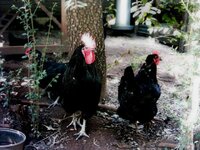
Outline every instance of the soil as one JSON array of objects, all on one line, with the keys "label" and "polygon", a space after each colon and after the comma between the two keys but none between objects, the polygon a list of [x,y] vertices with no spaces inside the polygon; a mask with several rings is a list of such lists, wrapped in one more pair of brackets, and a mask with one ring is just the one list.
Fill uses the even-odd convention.
[{"label": "soil", "polygon": [[[179,146],[180,128],[178,118],[183,116],[183,113],[186,109],[183,104],[187,99],[189,92],[188,88],[183,87],[180,77],[183,77],[184,71],[188,69],[187,67],[181,68],[181,66],[185,65],[190,57],[190,55],[182,54],[177,53],[170,47],[158,43],[155,39],[147,37],[142,37],[131,35],[126,35],[122,36],[107,36],[105,41],[107,61],[107,96],[103,102],[105,105],[117,108],[118,106],[117,95],[117,88],[125,67],[131,64],[135,68],[135,72],[137,72],[140,66],[144,61],[147,55],[151,53],[154,50],[158,50],[163,61],[161,63],[158,67],[158,80],[162,90],[162,94],[158,102],[158,113],[152,123],[151,129],[147,132],[143,131],[143,126],[139,125],[137,132],[135,128],[129,121],[119,118],[115,113],[107,111],[98,111],[87,123],[87,132],[90,138],[84,137],[78,140],[77,140],[73,133],[78,133],[72,128],[65,128],[70,121],[70,118],[63,121],[59,122],[65,114],[65,112],[60,105],[50,109],[44,106],[40,108],[40,128],[41,136],[37,138],[31,138],[29,123],[27,121],[27,114],[25,113],[27,109],[27,105],[17,104],[13,104],[8,107],[4,106],[4,100],[0,99],[1,106],[0,109],[0,127],[8,127],[17,129],[22,131],[26,134],[28,138],[25,144],[25,149],[52,150],[99,150],[138,149],[143,149],[150,150],[166,148],[170,149],[174,149]],[[18,60],[9,58],[4,62],[3,67],[6,71],[16,70],[18,68],[22,68],[22,75],[27,75],[27,60]],[[15,87],[17,92],[11,95],[16,100],[21,100],[26,99],[24,95],[27,91],[27,86],[21,86],[19,82]],[[40,101],[46,104],[52,102],[46,96]]]}]

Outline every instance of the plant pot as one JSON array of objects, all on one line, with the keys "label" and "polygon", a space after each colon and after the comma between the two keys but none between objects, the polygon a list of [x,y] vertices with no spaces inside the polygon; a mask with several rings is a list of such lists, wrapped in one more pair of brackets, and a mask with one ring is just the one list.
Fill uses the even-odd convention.
[{"label": "plant pot", "polygon": [[17,130],[6,128],[0,128],[0,150],[23,150],[23,146],[26,139],[26,136],[21,132]]}]

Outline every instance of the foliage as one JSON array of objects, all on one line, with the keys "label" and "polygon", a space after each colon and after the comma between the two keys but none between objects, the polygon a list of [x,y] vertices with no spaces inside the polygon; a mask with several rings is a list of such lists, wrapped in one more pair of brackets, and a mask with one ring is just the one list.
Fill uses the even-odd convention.
[{"label": "foliage", "polygon": [[115,1],[114,0],[110,0],[108,6],[106,6],[103,13],[110,14],[111,14],[115,15],[116,13],[115,4],[114,3]]},{"label": "foliage", "polygon": [[5,76],[4,75],[3,68],[2,66],[5,60],[0,56],[0,102],[3,103],[3,107],[9,106],[8,105],[8,100],[9,102],[8,94],[9,94],[8,92],[8,88],[7,88],[9,84],[8,83]]},{"label": "foliage", "polygon": [[17,18],[23,26],[27,36],[30,40],[23,46],[26,48],[32,48],[29,59],[29,67],[28,65],[29,71],[29,80],[30,78],[29,85],[29,93],[27,93],[26,98],[30,100],[35,102],[35,103],[29,106],[29,115],[31,115],[31,123],[32,129],[31,129],[35,137],[40,135],[38,128],[39,126],[39,105],[37,105],[37,102],[41,99],[42,95],[42,93],[40,89],[39,88],[39,80],[45,77],[46,73],[43,69],[43,64],[45,60],[46,51],[47,49],[47,45],[49,44],[49,40],[50,34],[52,27],[51,23],[53,15],[54,10],[57,5],[55,2],[53,5],[51,11],[52,14],[49,20],[50,20],[49,27],[48,25],[48,30],[46,40],[45,47],[42,51],[42,56],[41,61],[39,64],[37,58],[38,58],[38,54],[36,52],[36,48],[37,42],[35,36],[37,31],[34,27],[33,19],[36,13],[39,8],[39,3],[33,10],[33,3],[35,2],[28,0],[22,0],[22,6],[20,7],[13,5],[12,8],[16,10],[19,14]]},{"label": "foliage", "polygon": [[171,0],[167,1],[165,0],[161,0],[160,3],[159,7],[162,13],[161,14],[161,18],[160,22],[165,23],[167,23],[169,25],[179,29],[183,26],[183,16],[182,16],[185,12],[185,8],[180,0],[178,1]]},{"label": "foliage", "polygon": [[[200,2],[198,1],[191,1],[189,5],[182,0],[181,0],[184,5],[185,8],[186,6],[186,10],[187,10],[190,17],[189,26],[190,24],[190,29],[188,31],[188,41],[187,43],[190,48],[190,53],[193,54],[194,58],[193,71],[193,75],[195,76],[199,76],[200,70],[200,65],[198,61],[198,59],[200,56],[200,52],[199,50],[200,46],[199,42],[200,36],[200,30],[199,32],[200,26],[199,22],[200,16]],[[191,5],[196,7],[190,7]],[[196,61],[197,59],[197,63]]]},{"label": "foliage", "polygon": [[185,13],[186,15],[186,10],[184,6],[181,1],[182,0],[170,0],[168,1],[164,0],[160,0],[158,6],[155,6],[154,1],[141,0],[133,3],[131,10],[133,13],[133,17],[136,18],[136,25],[141,24],[139,23],[145,24],[148,26],[148,30],[151,35],[156,36],[161,40],[170,44],[170,45],[179,46],[179,41],[187,39],[186,28],[186,18],[184,18]]},{"label": "foliage", "polygon": [[158,25],[158,21],[160,23],[165,23],[176,28],[181,28],[183,24],[182,19],[182,15],[185,11],[185,8],[180,0],[176,1],[170,0],[168,1],[164,0],[160,0],[159,6],[153,6],[153,0],[148,2],[147,0],[140,0],[142,1],[137,1],[132,3],[132,6],[131,11],[133,14],[133,18],[137,18],[136,23],[137,26],[140,23],[146,24],[147,26]]},{"label": "foliage", "polygon": [[135,22],[136,26],[137,25],[140,23],[148,25],[146,26],[151,26],[153,24],[157,24],[157,19],[153,17],[153,15],[161,13],[159,12],[161,11],[157,8],[152,6],[153,0],[149,2],[146,0],[140,0],[142,1],[137,1],[132,3],[131,13],[133,13],[133,18],[137,18]]},{"label": "foliage", "polygon": [[[166,36],[173,37],[175,40],[184,39],[184,40],[187,39],[186,26],[185,22],[184,21],[184,14],[186,14],[186,9],[181,1],[182,0],[175,0],[177,1],[171,0],[167,1],[165,0],[161,0],[160,3],[159,8],[161,11],[160,17],[159,15],[158,17],[158,21],[159,21],[161,26],[160,27],[161,30],[160,31],[161,34],[165,34]],[[167,32],[163,32],[164,30],[162,30],[163,26],[164,24],[165,29],[165,31],[168,30]],[[156,29],[153,31],[156,32]]]},{"label": "foliage", "polygon": [[199,42],[200,36],[200,26],[199,21],[200,17],[199,13],[200,15],[200,9],[199,11],[200,6],[200,2],[197,1],[191,2],[189,6],[188,5],[186,2],[185,4],[183,0],[182,1],[183,5],[185,6],[188,13],[190,17],[190,29],[188,31],[188,43],[187,45],[191,47],[191,52],[196,56],[200,56],[200,52],[199,50],[200,46]]},{"label": "foliage", "polygon": [[113,20],[114,18],[115,20],[116,12],[115,6],[114,2],[115,4],[115,0],[110,0],[107,6],[106,5],[103,11],[104,17],[104,26],[108,26],[111,24],[109,22]]},{"label": "foliage", "polygon": [[19,82],[25,80],[20,78],[21,70],[22,69],[19,69],[15,71],[10,71],[9,74],[5,74],[5,72],[3,70],[3,66],[2,66],[5,60],[0,56],[0,101],[2,105],[4,108],[8,108],[9,106],[10,101],[13,96],[17,94],[15,90],[15,86],[18,85]]},{"label": "foliage", "polygon": [[0,57],[0,65],[1,69],[0,74],[0,102],[4,109],[5,108],[9,108],[10,100],[11,102],[12,97],[16,96],[18,94],[16,90],[15,89],[18,85],[19,87],[19,83],[25,81],[23,80],[25,79],[20,77],[22,69],[18,69],[15,71],[10,71],[9,73],[5,73],[3,70],[2,63],[3,65],[4,59]]}]

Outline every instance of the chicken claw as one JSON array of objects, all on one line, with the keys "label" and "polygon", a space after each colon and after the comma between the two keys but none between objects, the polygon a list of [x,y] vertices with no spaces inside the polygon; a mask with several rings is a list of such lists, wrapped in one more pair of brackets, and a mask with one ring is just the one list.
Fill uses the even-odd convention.
[{"label": "chicken claw", "polygon": [[83,124],[81,125],[80,121],[80,117],[77,123],[81,128],[81,130],[77,133],[73,135],[77,135],[76,141],[77,140],[81,137],[84,136],[89,138],[90,137],[86,134],[85,130],[86,126],[86,121],[87,120],[83,119]]},{"label": "chicken claw", "polygon": [[58,105],[58,100],[59,102],[60,97],[58,96],[55,101],[51,104],[49,105],[47,109],[54,107],[57,105]]},{"label": "chicken claw", "polygon": [[73,112],[72,116],[69,117],[72,117],[72,120],[67,127],[67,128],[71,126],[72,124],[74,126],[74,130],[77,130],[76,125],[77,122],[80,116],[80,114],[74,113]]}]

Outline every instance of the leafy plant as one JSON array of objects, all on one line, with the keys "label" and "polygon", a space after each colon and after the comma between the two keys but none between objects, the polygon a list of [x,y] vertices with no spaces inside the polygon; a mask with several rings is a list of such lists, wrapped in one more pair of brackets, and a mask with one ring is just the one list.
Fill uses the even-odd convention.
[{"label": "leafy plant", "polygon": [[8,106],[8,98],[7,93],[8,95],[7,86],[8,88],[8,83],[5,76],[4,77],[3,67],[2,66],[5,60],[0,56],[0,102],[3,103],[3,107],[4,107]]},{"label": "leafy plant", "polygon": [[109,14],[113,14],[114,16],[116,12],[115,5],[114,3],[116,2],[114,0],[110,0],[108,6],[106,6],[103,12],[104,13]]},{"label": "leafy plant", "polygon": [[104,17],[104,26],[110,26],[109,22],[112,20],[114,20],[116,15],[115,2],[114,0],[110,0],[107,6],[106,5],[103,11]]},{"label": "leafy plant", "polygon": [[0,64],[1,68],[0,75],[0,102],[4,109],[5,108],[9,108],[10,100],[11,102],[12,97],[16,96],[18,94],[16,90],[15,89],[18,85],[19,87],[19,83],[23,81],[24,79],[20,77],[22,69],[18,69],[15,71],[10,71],[9,73],[5,73],[3,70],[2,63],[3,65],[4,59],[0,57]]},{"label": "leafy plant", "polygon": [[32,49],[30,54],[28,67],[29,69],[29,80],[30,78],[29,87],[29,91],[26,96],[29,100],[33,101],[33,104],[29,106],[29,113],[31,116],[31,121],[32,131],[34,136],[39,136],[40,134],[38,129],[39,127],[39,111],[40,113],[38,102],[41,98],[42,97],[42,93],[39,87],[39,81],[46,76],[46,72],[43,69],[43,62],[44,64],[46,53],[48,43],[49,45],[49,40],[50,34],[52,27],[51,22],[52,24],[52,19],[54,10],[57,5],[58,4],[54,3],[51,10],[52,16],[49,18],[50,22],[48,28],[47,36],[46,39],[45,44],[45,48],[42,49],[42,57],[40,61],[40,63],[38,63],[38,55],[36,52],[36,48],[37,42],[35,36],[37,31],[34,27],[33,19],[36,13],[39,8],[39,4],[37,2],[37,6],[33,9],[33,4],[34,3],[29,0],[22,0],[22,5],[21,7],[17,7],[14,5],[11,7],[16,10],[18,14],[19,14],[17,18],[23,26],[27,36],[30,40],[23,46],[26,48],[30,48]]},{"label": "leafy plant", "polygon": [[187,20],[186,13],[186,9],[181,1],[182,0],[175,0],[177,1],[170,0],[168,1],[164,0],[160,0],[157,6],[153,6],[154,2],[153,0],[150,1],[146,0],[141,0],[133,3],[133,8],[132,6],[131,10],[133,13],[133,17],[137,19],[136,20],[135,24],[137,25],[141,23],[147,25],[149,33],[155,37],[157,37],[161,42],[174,47],[174,48],[184,52],[184,50],[181,46],[181,50],[179,47],[181,42],[183,43],[186,41],[187,37],[186,28],[187,30],[186,24]]},{"label": "leafy plant", "polygon": [[133,13],[133,18],[136,18],[135,24],[138,25],[140,23],[148,25],[146,26],[151,26],[153,24],[157,24],[157,19],[152,15],[160,14],[161,10],[157,8],[152,6],[153,0],[149,2],[146,0],[140,0],[142,1],[137,1],[132,3],[131,13]]}]

